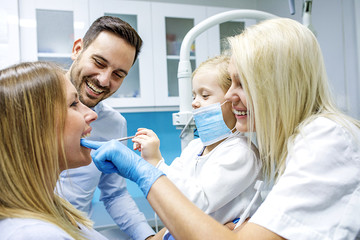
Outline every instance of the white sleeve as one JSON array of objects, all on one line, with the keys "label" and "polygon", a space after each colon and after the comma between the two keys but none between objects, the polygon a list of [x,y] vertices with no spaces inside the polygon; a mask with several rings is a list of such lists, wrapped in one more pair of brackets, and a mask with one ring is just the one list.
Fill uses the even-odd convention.
[{"label": "white sleeve", "polygon": [[184,159],[183,153],[180,158],[175,159],[171,166],[166,168],[160,167],[182,192],[195,204],[201,209],[207,213],[211,213],[216,211],[232,200],[250,186],[258,175],[260,168],[256,156],[253,151],[248,148],[247,143],[241,145],[238,140],[228,144],[224,144],[213,150],[210,157],[204,161],[196,163],[196,155],[187,155],[188,159]]},{"label": "white sleeve", "polygon": [[318,118],[303,129],[295,140],[293,151],[289,151],[286,170],[263,203],[250,221],[266,228],[287,239],[355,239],[360,230],[360,169],[359,130],[353,134],[358,136],[356,140],[341,126],[326,118]]}]

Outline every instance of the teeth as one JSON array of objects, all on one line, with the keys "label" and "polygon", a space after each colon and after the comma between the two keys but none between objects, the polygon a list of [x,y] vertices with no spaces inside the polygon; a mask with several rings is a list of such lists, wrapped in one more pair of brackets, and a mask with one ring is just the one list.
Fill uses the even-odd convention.
[{"label": "teeth", "polygon": [[247,115],[247,112],[245,111],[240,111],[233,109],[233,113],[237,115],[242,115],[243,116]]},{"label": "teeth", "polygon": [[100,94],[104,91],[98,88],[93,84],[87,81],[86,83],[89,88],[97,94]]},{"label": "teeth", "polygon": [[90,133],[89,133],[82,135],[82,138],[85,138],[90,136]]}]

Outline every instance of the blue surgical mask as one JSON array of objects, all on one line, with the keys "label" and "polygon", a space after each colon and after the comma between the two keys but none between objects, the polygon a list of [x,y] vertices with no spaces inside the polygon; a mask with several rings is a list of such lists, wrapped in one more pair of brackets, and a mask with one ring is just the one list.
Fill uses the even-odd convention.
[{"label": "blue surgical mask", "polygon": [[216,103],[208,106],[203,107],[193,110],[193,116],[197,129],[200,138],[204,146],[208,146],[219,141],[224,139],[231,135],[232,131],[228,128],[223,119],[223,117],[220,103]]}]

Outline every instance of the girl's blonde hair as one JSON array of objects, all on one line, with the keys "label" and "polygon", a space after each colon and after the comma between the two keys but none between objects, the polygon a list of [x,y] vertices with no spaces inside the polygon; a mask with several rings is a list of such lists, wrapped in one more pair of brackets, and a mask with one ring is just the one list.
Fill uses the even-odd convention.
[{"label": "girl's blonde hair", "polygon": [[230,59],[230,57],[226,55],[218,55],[205,61],[201,63],[193,73],[192,76],[193,77],[198,73],[206,73],[206,72],[215,70],[217,74],[217,77],[218,83],[222,90],[223,90],[225,94],[230,87],[231,85],[231,80],[228,71],[228,66]]},{"label": "girl's blonde hair", "polygon": [[66,163],[63,139],[63,131],[67,112],[66,95],[64,80],[64,71],[52,64],[43,62],[36,62],[32,63],[22,63],[0,71],[0,185],[0,218],[31,218],[38,219],[52,223],[60,227],[75,239],[84,239],[75,223],[77,222],[89,227],[92,223],[69,203],[56,195],[54,189],[60,173],[59,162]]},{"label": "girl's blonde hair", "polygon": [[242,34],[229,38],[233,56],[242,86],[246,94],[248,106],[252,117],[249,128],[255,125],[260,156],[263,162],[264,173],[268,180],[277,179],[284,171],[288,152],[301,127],[320,116],[324,116],[335,120],[344,119],[341,124],[346,125],[346,121],[350,121],[360,128],[360,123],[356,120],[342,114],[334,104],[330,92],[322,53],[316,38],[309,29],[294,20],[277,18],[265,21],[245,30]]}]

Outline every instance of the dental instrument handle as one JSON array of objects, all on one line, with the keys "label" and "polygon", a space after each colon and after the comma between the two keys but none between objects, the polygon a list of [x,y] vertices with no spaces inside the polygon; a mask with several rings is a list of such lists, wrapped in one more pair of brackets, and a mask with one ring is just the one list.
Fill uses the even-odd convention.
[{"label": "dental instrument handle", "polygon": [[294,0],[289,0],[289,2],[290,14],[293,15],[295,14],[295,5]]},{"label": "dental instrument handle", "polygon": [[123,141],[134,138],[136,136],[129,136],[125,137],[116,139],[118,141]]}]

